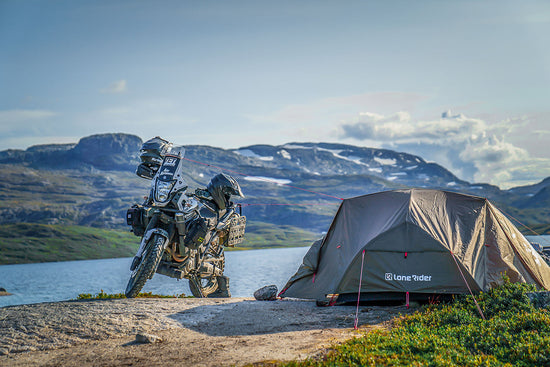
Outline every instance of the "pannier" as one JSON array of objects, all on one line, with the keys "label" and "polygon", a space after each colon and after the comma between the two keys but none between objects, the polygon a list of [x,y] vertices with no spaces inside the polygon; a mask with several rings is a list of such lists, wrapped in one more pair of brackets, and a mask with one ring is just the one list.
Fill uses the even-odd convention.
[{"label": "pannier", "polygon": [[132,232],[137,236],[141,236],[144,234],[146,227],[146,210],[142,206],[138,205],[134,205],[129,209],[127,210],[126,219],[128,225],[132,226]]}]

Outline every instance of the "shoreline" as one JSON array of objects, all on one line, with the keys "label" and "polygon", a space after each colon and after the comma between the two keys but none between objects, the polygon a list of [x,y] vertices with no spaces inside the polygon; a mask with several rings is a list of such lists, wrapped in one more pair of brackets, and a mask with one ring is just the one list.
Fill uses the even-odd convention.
[{"label": "shoreline", "polygon": [[[302,359],[318,354],[335,342],[341,342],[365,331],[390,328],[393,317],[414,311],[401,306],[361,306],[359,314],[359,332],[353,329],[356,307],[352,306],[317,307],[314,301],[293,300],[257,301],[251,298],[203,299],[120,299],[49,302],[0,308],[0,365],[15,366],[40,363],[47,365],[126,365],[130,362],[139,364],[162,365],[177,363],[186,366],[212,366],[253,363],[261,361]],[[161,339],[161,343],[143,344],[136,343],[136,334],[141,332],[151,334]]]},{"label": "shoreline", "polygon": [[[65,262],[86,261],[102,260],[117,259],[132,258],[133,255],[129,256],[114,257],[96,258],[74,259],[69,260],[67,259],[55,261],[35,262],[6,263],[0,263],[0,266],[21,265],[41,264]],[[256,247],[236,247],[232,248],[227,246],[224,251],[227,252],[255,251],[258,250],[283,249],[298,248],[302,248],[309,247],[311,244],[307,245],[301,246],[278,246]]]}]

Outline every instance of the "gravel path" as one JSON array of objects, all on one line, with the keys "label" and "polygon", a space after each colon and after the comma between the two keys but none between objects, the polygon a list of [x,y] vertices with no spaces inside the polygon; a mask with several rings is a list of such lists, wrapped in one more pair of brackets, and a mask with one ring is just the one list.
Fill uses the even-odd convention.
[{"label": "gravel path", "polygon": [[[353,330],[355,307],[343,306],[318,308],[314,302],[283,300],[267,302],[244,298],[225,299],[132,299],[76,301],[14,306],[0,308],[0,366],[46,365],[94,365],[101,366],[150,365],[215,366],[250,363],[269,360],[287,360],[307,357],[320,352],[332,343],[350,338],[359,332]],[[359,315],[360,332],[376,328],[385,328],[396,315],[410,311],[403,307],[361,307]],[[147,333],[159,337],[163,341],[150,344],[140,344],[135,341],[137,333]]]}]

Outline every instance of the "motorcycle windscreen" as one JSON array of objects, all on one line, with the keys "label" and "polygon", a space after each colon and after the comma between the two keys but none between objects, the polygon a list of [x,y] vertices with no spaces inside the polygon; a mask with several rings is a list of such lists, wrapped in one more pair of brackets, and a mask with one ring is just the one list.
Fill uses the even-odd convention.
[{"label": "motorcycle windscreen", "polygon": [[164,160],[158,174],[158,180],[165,182],[170,182],[175,180],[175,176],[176,172],[182,158],[175,156],[167,155]]}]

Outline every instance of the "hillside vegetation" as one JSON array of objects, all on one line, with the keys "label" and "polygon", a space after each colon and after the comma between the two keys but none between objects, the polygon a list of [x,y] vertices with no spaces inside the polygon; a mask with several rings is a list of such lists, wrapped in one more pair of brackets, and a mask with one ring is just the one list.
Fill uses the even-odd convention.
[{"label": "hillside vegetation", "polygon": [[112,258],[133,256],[139,245],[139,240],[131,233],[118,230],[112,230],[81,226],[63,225],[47,225],[32,223],[21,223],[17,224],[9,224],[0,226],[0,246],[2,250],[0,254],[0,264],[15,264],[41,262]]},{"label": "hillside vegetation", "polygon": [[[134,256],[139,246],[140,239],[128,231],[69,225],[49,225],[33,223],[20,223],[0,225],[0,264],[17,264],[43,262],[129,257]],[[235,248],[226,248],[230,250],[306,246],[311,244],[315,236],[312,232],[289,226],[282,226],[278,228],[262,223],[251,222],[248,226],[253,232],[245,237],[245,241],[239,246]]]},{"label": "hillside vegetation", "polygon": [[470,295],[461,297],[451,304],[433,304],[412,315],[399,318],[390,331],[373,331],[363,336],[352,339],[338,346],[321,358],[283,364],[285,366],[461,366],[527,366],[537,367],[550,365],[550,310],[535,308],[525,293],[534,290],[534,285],[506,282],[504,284],[478,296],[478,301],[486,320],[482,319]]},{"label": "hillside vegetation", "polygon": [[[421,157],[389,150],[328,143],[291,143],[279,146],[257,145],[230,150],[200,145],[186,146],[184,173],[190,191],[205,187],[212,176],[224,170],[236,176],[246,197],[238,200],[248,221],[245,243],[239,248],[279,247],[308,245],[327,230],[342,199],[387,190],[416,187],[449,190],[488,198],[512,220],[524,234],[550,234],[550,178],[533,185],[504,190],[492,185],[462,181],[442,166],[424,161]],[[150,188],[150,181],[137,177],[134,173],[142,140],[136,136],[125,134],[101,134],[82,138],[77,144],[41,145],[22,150],[0,151],[0,225],[5,227],[0,235],[0,263],[47,261],[132,255],[139,240],[130,234],[125,223],[125,211],[135,203],[142,203]],[[57,229],[46,236],[30,235],[17,223],[33,223]],[[37,248],[28,251],[29,244]]]}]

